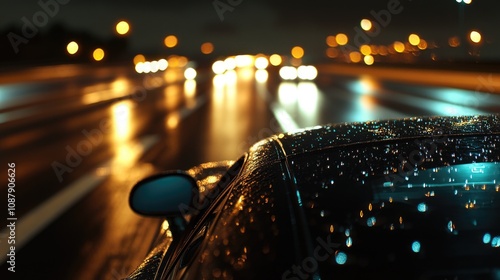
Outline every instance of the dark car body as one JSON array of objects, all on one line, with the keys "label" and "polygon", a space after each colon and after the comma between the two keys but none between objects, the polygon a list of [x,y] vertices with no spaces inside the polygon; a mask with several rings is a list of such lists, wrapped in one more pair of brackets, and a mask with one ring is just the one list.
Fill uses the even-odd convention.
[{"label": "dark car body", "polygon": [[209,164],[192,169],[186,173],[194,178],[203,195],[194,198],[190,205],[179,205],[179,215],[168,217],[150,254],[139,268],[130,275],[130,279],[410,279],[500,279],[500,115],[480,116],[414,118],[321,126],[294,133],[276,135],[259,142],[229,168],[229,163]]}]

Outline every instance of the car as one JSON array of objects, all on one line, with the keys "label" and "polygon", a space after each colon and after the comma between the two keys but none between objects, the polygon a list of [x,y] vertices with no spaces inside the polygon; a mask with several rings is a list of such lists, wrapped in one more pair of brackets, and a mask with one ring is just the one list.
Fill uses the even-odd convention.
[{"label": "car", "polygon": [[128,279],[395,279],[500,279],[500,114],[489,115],[446,117],[424,117],[326,125],[304,129],[299,132],[278,134],[255,143],[239,160],[203,164],[186,171],[169,171],[143,179],[134,186],[130,195],[130,207],[140,215],[161,217],[165,219],[149,254]]}]

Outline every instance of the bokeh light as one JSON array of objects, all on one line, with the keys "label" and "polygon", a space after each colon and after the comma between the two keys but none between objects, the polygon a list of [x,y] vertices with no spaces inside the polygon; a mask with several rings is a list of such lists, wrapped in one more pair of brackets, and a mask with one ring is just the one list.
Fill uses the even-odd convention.
[{"label": "bokeh light", "polygon": [[145,56],[141,54],[137,54],[133,59],[134,65],[136,65],[141,62],[145,62],[146,61]]},{"label": "bokeh light", "polygon": [[348,43],[348,39],[347,35],[343,33],[340,33],[335,36],[337,44],[340,45],[346,45]]},{"label": "bokeh light", "polygon": [[472,42],[477,44],[481,42],[482,37],[480,33],[478,31],[474,30],[470,32],[469,37]]},{"label": "bokeh light", "polygon": [[372,27],[372,22],[370,20],[366,19],[362,19],[360,23],[361,28],[366,31],[369,31]]},{"label": "bokeh light", "polygon": [[394,41],[393,47],[395,51],[399,53],[403,53],[405,51],[405,47],[404,43],[400,42],[401,41],[396,41],[395,43]]},{"label": "bokeh light", "polygon": [[410,34],[408,38],[409,43],[414,46],[418,46],[420,42],[420,37],[416,34]]},{"label": "bokeh light", "polygon": [[202,44],[200,48],[202,53],[205,54],[211,54],[214,50],[214,45],[210,42],[206,42]]},{"label": "bokeh light", "polygon": [[104,59],[105,53],[103,49],[102,48],[98,48],[93,51],[93,59],[96,61],[100,61]]},{"label": "bokeh light", "polygon": [[165,37],[164,42],[165,46],[169,48],[173,48],[173,47],[177,46],[178,42],[178,40],[176,36],[174,35],[169,35]]},{"label": "bokeh light", "polygon": [[326,44],[330,47],[334,47],[338,46],[338,44],[335,37],[336,36],[330,35],[326,37]]},{"label": "bokeh light", "polygon": [[362,56],[360,52],[354,51],[349,54],[349,59],[350,57],[351,62],[356,63],[360,62],[362,58]]},{"label": "bokeh light", "polygon": [[271,65],[276,66],[280,65],[282,63],[282,59],[280,55],[276,54],[274,54],[270,56],[269,61]]},{"label": "bokeh light", "polygon": [[130,26],[128,22],[124,21],[121,21],[117,23],[115,29],[116,27],[116,32],[121,35],[123,35],[127,34],[130,30]]},{"label": "bokeh light", "polygon": [[371,55],[366,55],[363,60],[365,61],[363,62],[367,65],[372,65],[374,62],[374,57]]},{"label": "bokeh light", "polygon": [[67,44],[67,52],[72,55],[77,53],[79,48],[79,46],[75,41],[71,41],[71,42]]},{"label": "bokeh light", "polygon": [[304,56],[304,52],[303,48],[299,46],[294,46],[296,47],[293,47],[291,51],[291,55],[295,58],[299,59],[303,57]]}]

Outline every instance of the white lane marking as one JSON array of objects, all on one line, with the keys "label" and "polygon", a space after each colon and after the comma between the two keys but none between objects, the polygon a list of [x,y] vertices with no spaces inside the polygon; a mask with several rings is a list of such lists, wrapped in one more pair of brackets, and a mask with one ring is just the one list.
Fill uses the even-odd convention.
[{"label": "white lane marking", "polygon": [[[16,244],[15,242],[16,253],[34,237],[65,212],[69,208],[79,201],[87,194],[103,182],[109,175],[109,173],[102,174],[97,171],[103,168],[112,167],[114,159],[110,159],[98,167],[93,171],[85,175],[62,190],[29,212],[16,222]],[[144,154],[150,149],[159,141],[159,137],[155,135],[143,136],[137,143],[132,143],[132,145],[139,146],[138,153]],[[0,248],[0,263],[4,263],[7,259],[7,255],[10,246],[6,244]],[[0,231],[0,236],[8,236],[9,232],[7,228]]]}]

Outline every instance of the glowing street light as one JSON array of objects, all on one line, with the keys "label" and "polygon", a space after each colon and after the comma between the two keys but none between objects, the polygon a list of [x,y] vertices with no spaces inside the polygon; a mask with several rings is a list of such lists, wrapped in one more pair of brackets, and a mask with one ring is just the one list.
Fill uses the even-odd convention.
[{"label": "glowing street light", "polygon": [[416,34],[410,34],[408,38],[409,43],[414,46],[418,46],[420,42],[420,37]]},{"label": "glowing street light", "polygon": [[299,59],[303,57],[304,56],[304,52],[303,48],[299,46],[296,46],[292,48],[291,53],[291,54],[294,58]]},{"label": "glowing street light", "polygon": [[100,61],[104,58],[105,54],[104,50],[100,48],[98,48],[93,51],[93,59],[96,61]]},{"label": "glowing street light", "polygon": [[360,23],[361,28],[366,31],[369,31],[372,27],[372,22],[370,20],[366,19],[362,19]]},{"label": "glowing street light", "polygon": [[200,48],[202,53],[205,54],[211,54],[214,50],[214,45],[210,42],[206,42],[202,44]]},{"label": "glowing street light", "polygon": [[73,41],[67,44],[67,51],[70,55],[74,55],[75,54],[78,52],[79,46],[75,41]]},{"label": "glowing street light", "polygon": [[348,43],[348,39],[347,35],[343,33],[340,33],[335,36],[335,37],[337,44],[343,46],[341,45],[346,45]]},{"label": "glowing street light", "polygon": [[124,21],[121,21],[117,23],[115,29],[116,27],[116,32],[120,35],[126,35],[130,30],[130,26],[128,22]]},{"label": "glowing street light", "polygon": [[178,40],[176,36],[174,35],[169,35],[165,37],[164,42],[165,46],[169,48],[173,48],[174,47],[178,44]]},{"label": "glowing street light", "polygon": [[479,44],[481,42],[482,38],[481,34],[477,31],[473,30],[475,31],[471,31],[469,35],[470,40],[474,43]]}]

